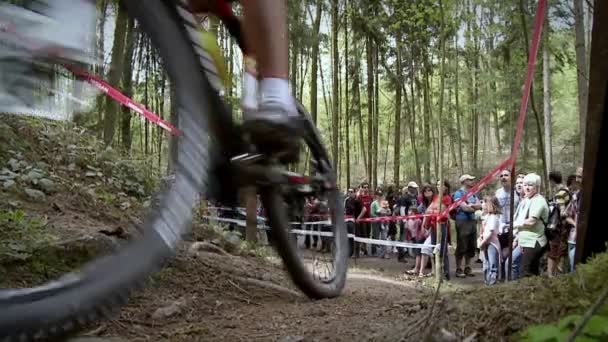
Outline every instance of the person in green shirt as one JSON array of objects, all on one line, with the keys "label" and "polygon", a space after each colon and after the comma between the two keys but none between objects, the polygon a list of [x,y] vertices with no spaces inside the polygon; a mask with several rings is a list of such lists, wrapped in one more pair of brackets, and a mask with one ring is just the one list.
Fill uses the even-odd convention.
[{"label": "person in green shirt", "polygon": [[[382,199],[383,199],[383,195],[381,191],[377,190],[375,193],[375,198],[370,207],[370,218],[376,218],[379,216],[378,213]],[[371,225],[372,226],[371,237],[369,238],[375,239],[379,239],[380,235],[380,228],[381,222],[372,222]],[[377,256],[378,247],[375,245],[371,245],[371,255]]]},{"label": "person in green shirt", "polygon": [[544,232],[545,224],[548,220],[549,216],[549,208],[546,199],[539,192],[541,181],[540,176],[534,173],[530,173],[524,179],[524,191],[526,198],[517,209],[514,222],[514,227],[517,231],[517,240],[522,252],[522,257],[520,267],[520,277],[526,277],[540,274],[540,260],[547,244],[547,239]]}]

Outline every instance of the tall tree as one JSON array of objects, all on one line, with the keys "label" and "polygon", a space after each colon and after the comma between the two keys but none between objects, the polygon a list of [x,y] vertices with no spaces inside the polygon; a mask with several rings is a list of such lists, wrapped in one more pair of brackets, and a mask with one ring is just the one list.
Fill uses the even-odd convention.
[{"label": "tall tree", "polygon": [[574,0],[575,39],[576,64],[577,72],[578,98],[580,139],[582,148],[585,146],[585,138],[588,92],[588,67],[586,58],[585,31],[583,5],[584,0]]},{"label": "tall tree", "polygon": [[338,15],[339,9],[339,0],[332,0],[331,9],[331,17],[332,27],[331,31],[332,39],[331,37],[332,55],[332,103],[332,157],[334,161],[334,166],[337,171],[339,163],[339,155],[338,157],[339,149],[338,141],[339,135],[339,105],[340,101],[339,96],[339,66],[338,43],[338,37],[339,19]]},{"label": "tall tree", "polygon": [[459,90],[460,92],[459,83],[459,62],[458,45],[457,41],[458,41],[457,35],[454,40],[455,49],[455,56],[454,60],[455,66],[455,106],[456,128],[456,136],[458,147],[458,161],[460,174],[464,174],[463,155],[462,132],[461,119],[459,97]]},{"label": "tall tree", "polygon": [[345,64],[345,118],[346,122],[345,127],[345,149],[346,165],[345,169],[346,175],[346,187],[352,187],[351,181],[350,156],[350,134],[351,114],[351,110],[349,100],[349,76],[350,72],[349,67],[349,50],[348,35],[349,27],[348,23],[349,15],[349,4],[348,0],[345,0],[345,7],[344,11],[345,13],[344,22],[344,42],[345,46],[344,48],[345,54],[344,58]]},{"label": "tall tree", "polygon": [[553,166],[552,155],[552,122],[551,99],[551,78],[550,55],[549,47],[550,41],[549,6],[546,6],[544,29],[544,38],[542,54],[543,64],[543,101],[544,123],[545,145],[546,167],[546,172],[549,173]]},{"label": "tall tree", "polygon": [[[127,26],[128,16],[122,4],[119,3],[115,26],[114,37],[108,82],[115,85],[120,82],[123,69],[125,41]],[[119,110],[119,106],[117,102],[113,101],[106,101],[104,124],[104,133],[103,138],[105,145],[111,145],[114,136],[116,124],[116,115]]]},{"label": "tall tree", "polygon": [[311,70],[310,93],[310,109],[312,118],[314,123],[317,124],[318,110],[318,88],[317,83],[319,64],[319,35],[322,12],[322,0],[319,0],[315,6],[315,15],[313,21],[313,37],[311,57]]},{"label": "tall tree", "polygon": [[396,64],[395,62],[396,70],[395,75],[399,75],[394,83],[395,91],[395,114],[394,118],[395,126],[394,130],[393,173],[393,183],[399,188],[401,142],[400,138],[401,136],[401,128],[402,96],[402,86],[403,80],[401,76],[403,71],[402,62],[402,37],[400,29],[397,29],[396,36],[397,45],[396,52]]},{"label": "tall tree", "polygon": [[367,108],[368,116],[367,127],[368,137],[367,142],[368,148],[367,153],[368,151],[368,181],[372,187],[376,183],[373,179],[373,167],[374,163],[373,161],[374,141],[373,136],[375,130],[373,126],[374,122],[374,83],[373,64],[374,54],[371,37],[367,34],[366,37],[366,51],[367,73]]},{"label": "tall tree", "polygon": [[[133,96],[133,82],[132,78],[133,68],[133,62],[135,35],[135,21],[131,18],[128,19],[128,27],[126,40],[125,57],[123,72],[123,91],[126,96],[131,97]],[[122,108],[121,120],[122,119],[121,125],[122,147],[124,152],[128,153],[130,151],[132,142],[131,127],[131,122],[132,114],[130,109],[126,106]]]}]

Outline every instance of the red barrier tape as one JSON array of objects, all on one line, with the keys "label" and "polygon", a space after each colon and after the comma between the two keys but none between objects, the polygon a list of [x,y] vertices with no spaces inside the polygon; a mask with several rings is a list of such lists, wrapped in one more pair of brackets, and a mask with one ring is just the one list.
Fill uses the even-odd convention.
[{"label": "red barrier tape", "polygon": [[142,105],[134,101],[114,88],[103,80],[81,69],[68,65],[64,65],[64,67],[79,77],[83,79],[118,102],[143,116],[148,120],[169,132],[171,134],[176,136],[181,135],[181,131],[170,123],[160,118],[160,116],[150,111]]}]

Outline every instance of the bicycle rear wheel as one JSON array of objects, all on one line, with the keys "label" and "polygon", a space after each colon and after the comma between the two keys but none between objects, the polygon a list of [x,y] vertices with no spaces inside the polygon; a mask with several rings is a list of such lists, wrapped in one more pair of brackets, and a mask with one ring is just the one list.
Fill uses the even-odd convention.
[{"label": "bicycle rear wheel", "polygon": [[[310,298],[315,299],[333,298],[340,295],[345,285],[349,250],[347,230],[344,221],[344,215],[342,201],[336,181],[336,176],[327,153],[309,116],[303,107],[299,105],[299,112],[305,119],[305,131],[304,140],[311,158],[311,169],[310,176],[294,176],[295,183],[283,187],[277,186],[269,186],[261,189],[262,202],[267,212],[273,240],[276,244],[277,250],[284,262],[287,270],[295,284]],[[318,221],[330,221],[323,226],[330,228],[317,234],[307,230],[294,230],[303,227],[294,226],[288,213],[304,202],[304,198],[314,196],[323,203],[327,210],[326,214],[312,218]],[[309,236],[311,240],[315,238],[323,246],[325,262],[322,266],[316,251],[312,254],[298,246],[298,234],[304,234]],[[315,179],[320,180],[311,187],[306,182]],[[314,191],[299,191],[302,185]],[[300,211],[301,207],[295,210]]]},{"label": "bicycle rear wheel", "polygon": [[0,290],[0,341],[27,341],[42,338],[62,336],[106,315],[112,308],[124,303],[130,290],[141,284],[152,273],[158,270],[164,261],[173,254],[176,244],[189,229],[192,217],[192,206],[204,190],[207,173],[208,157],[205,142],[208,134],[207,123],[201,112],[209,108],[217,108],[219,100],[204,74],[196,48],[193,18],[184,8],[170,0],[123,0],[129,15],[135,19],[160,54],[170,81],[175,90],[175,109],[179,118],[178,127],[181,131],[175,161],[175,178],[161,196],[160,204],[155,212],[151,212],[144,221],[145,230],[142,237],[126,246],[118,252],[93,261],[78,271],[67,275],[56,281],[37,288]]}]

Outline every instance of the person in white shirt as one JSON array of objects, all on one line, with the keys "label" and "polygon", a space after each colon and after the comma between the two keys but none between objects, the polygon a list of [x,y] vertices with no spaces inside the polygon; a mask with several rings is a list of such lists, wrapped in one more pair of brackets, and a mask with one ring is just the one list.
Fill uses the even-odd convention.
[{"label": "person in white shirt", "polygon": [[478,240],[478,245],[483,261],[484,280],[486,285],[492,285],[496,284],[501,268],[502,260],[501,249],[501,245],[498,237],[501,223],[500,221],[501,211],[498,199],[494,196],[488,196],[484,199],[483,210],[486,215],[483,222],[480,236]]}]

